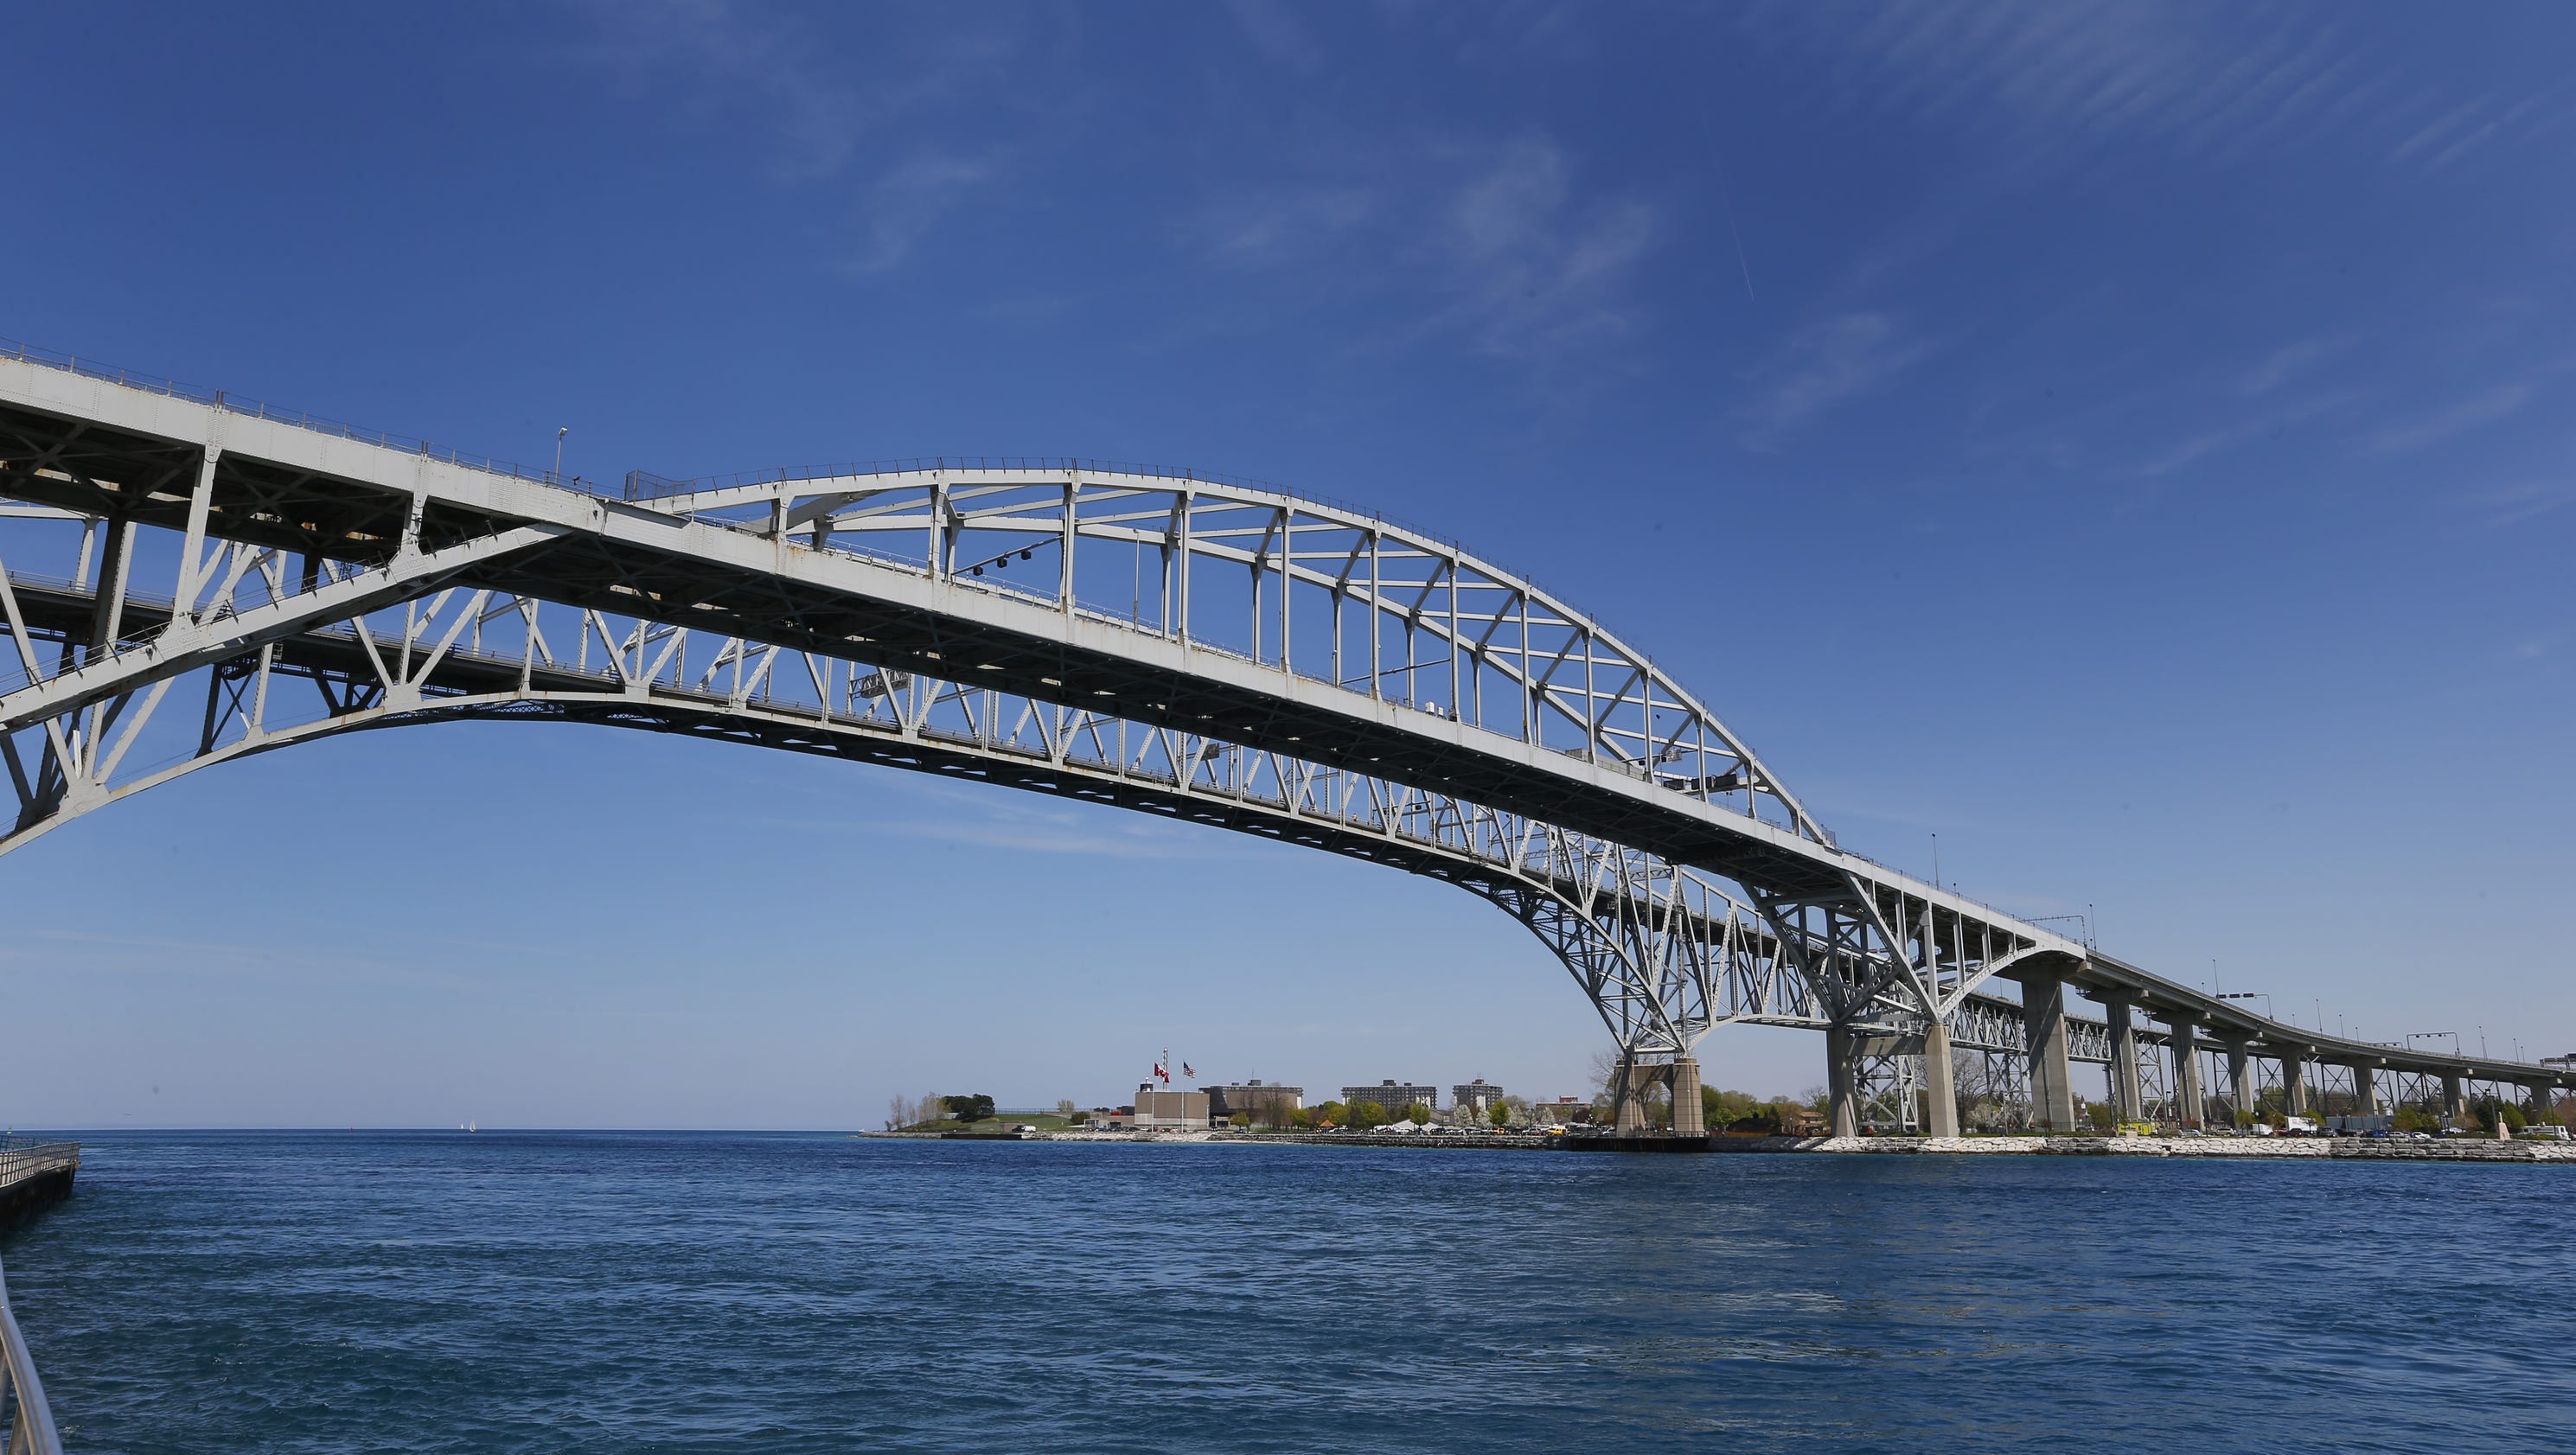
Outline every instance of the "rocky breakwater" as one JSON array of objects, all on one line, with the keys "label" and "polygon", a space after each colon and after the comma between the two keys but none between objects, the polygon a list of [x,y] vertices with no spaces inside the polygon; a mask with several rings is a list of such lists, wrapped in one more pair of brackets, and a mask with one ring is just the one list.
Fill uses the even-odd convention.
[{"label": "rocky breakwater", "polygon": [[1812,1152],[1858,1154],[1988,1154],[2114,1156],[2309,1158],[2424,1161],[2576,1162],[2576,1143],[2442,1139],[2424,1142],[2355,1138],[2231,1137],[2066,1137],[2033,1135],[1943,1138],[1923,1137],[1712,1137],[1712,1152]]}]

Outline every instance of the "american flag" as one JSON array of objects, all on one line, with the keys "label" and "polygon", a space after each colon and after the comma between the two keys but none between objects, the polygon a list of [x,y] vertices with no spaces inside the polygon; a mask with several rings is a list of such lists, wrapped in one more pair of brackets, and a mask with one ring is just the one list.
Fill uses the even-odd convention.
[{"label": "american flag", "polygon": [[1181,1068],[1181,1072],[1183,1076],[1195,1079],[1195,1070],[1185,1060]]}]

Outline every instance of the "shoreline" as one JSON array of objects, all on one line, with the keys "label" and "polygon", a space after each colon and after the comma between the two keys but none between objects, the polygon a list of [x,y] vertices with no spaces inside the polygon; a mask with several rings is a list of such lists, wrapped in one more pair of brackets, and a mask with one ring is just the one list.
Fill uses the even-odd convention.
[{"label": "shoreline", "polygon": [[1463,1151],[1700,1152],[1722,1154],[2101,1156],[2363,1160],[2371,1161],[2576,1163],[2576,1144],[2531,1140],[2443,1139],[2426,1143],[2363,1138],[2006,1136],[1943,1138],[1897,1136],[1877,1137],[1712,1136],[1702,1144],[1686,1139],[1648,1138],[1623,1146],[1615,1138],[1501,1134],[1472,1135],[1332,1133],[1247,1134],[1238,1132],[1053,1132],[1030,1135],[875,1132],[858,1134],[869,1139],[936,1140],[1001,1140],[1188,1145],[1365,1147]]}]

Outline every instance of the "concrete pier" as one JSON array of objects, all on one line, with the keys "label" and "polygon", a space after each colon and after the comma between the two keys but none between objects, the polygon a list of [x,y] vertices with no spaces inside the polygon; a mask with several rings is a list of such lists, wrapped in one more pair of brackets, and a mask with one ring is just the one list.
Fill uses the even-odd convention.
[{"label": "concrete pier", "polygon": [[2171,1013],[2164,1017],[2168,1022],[2176,1117],[2182,1127],[2200,1128],[2206,1123],[2206,1104],[2201,1085],[2197,1038],[2198,1019],[2187,1014]]},{"label": "concrete pier", "polygon": [[2284,1097],[2284,1111],[2285,1115],[2300,1116],[2308,1114],[2309,1102],[2305,1073],[2306,1069],[2302,1051],[2293,1047],[2282,1047],[2279,1051]]},{"label": "concrete pier", "polygon": [[1623,1137],[1643,1137],[1648,1130],[1644,1092],[1648,1070],[1631,1056],[1621,1062],[1616,1093],[1616,1132]]},{"label": "concrete pier", "polygon": [[1669,1075],[1672,1101],[1672,1135],[1680,1138],[1703,1137],[1707,1134],[1699,1069],[1694,1057],[1678,1057],[1672,1064]]},{"label": "concrete pier", "polygon": [[1927,1024],[1922,1055],[1926,1105],[1924,1109],[1924,1131],[1935,1137],[1956,1137],[1959,1133],[1958,1110],[1951,1050],[1951,1039],[1947,1025],[1936,1017]]},{"label": "concrete pier", "polygon": [[2241,1125],[2256,1109],[2256,1096],[2253,1079],[2250,1043],[2243,1040],[2228,1040],[2226,1044],[2231,1088],[2231,1118]]},{"label": "concrete pier", "polygon": [[1834,1026],[1827,1028],[1828,1088],[1832,1133],[1836,1136],[1857,1136],[1859,1132],[1859,1046],[1857,1038],[1845,1027]]},{"label": "concrete pier", "polygon": [[2139,1045],[2134,1018],[2135,998],[2113,990],[2099,994],[2105,1007],[2109,1034],[2109,1087],[2116,1116],[2123,1121],[2143,1120],[2144,1110],[2139,1061]]},{"label": "concrete pier", "polygon": [[2064,1132],[2075,1130],[2073,1094],[2064,1016],[2065,980],[2059,975],[2035,970],[2021,978],[2033,1121],[2042,1130]]}]

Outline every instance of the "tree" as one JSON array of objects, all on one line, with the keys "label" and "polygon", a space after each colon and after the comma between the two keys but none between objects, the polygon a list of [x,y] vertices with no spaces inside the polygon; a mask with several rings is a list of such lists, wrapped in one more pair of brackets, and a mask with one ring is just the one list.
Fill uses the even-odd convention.
[{"label": "tree", "polygon": [[1343,1103],[1337,1100],[1328,1100],[1313,1108],[1309,1120],[1314,1126],[1348,1125],[1348,1110]]},{"label": "tree", "polygon": [[1056,1104],[1056,1110],[1058,1115],[1071,1119],[1077,1117],[1079,1113],[1079,1108],[1074,1100],[1067,1098],[1059,1100]]},{"label": "tree", "polygon": [[943,1096],[939,1098],[940,1109],[954,1116],[961,1124],[970,1125],[994,1117],[996,1113],[995,1102],[991,1096],[984,1094]]},{"label": "tree", "polygon": [[1510,1124],[1513,1113],[1511,1108],[1502,1100],[1497,1100],[1491,1106],[1488,1113],[1488,1118],[1492,1125],[1498,1128],[1506,1127]]},{"label": "tree", "polygon": [[1434,1113],[1432,1107],[1420,1102],[1414,1102],[1403,1108],[1403,1119],[1426,1125],[1432,1121]]},{"label": "tree", "polygon": [[[1285,1088],[1265,1087],[1249,1090],[1243,1096],[1243,1109],[1253,1125],[1274,1128],[1301,1124],[1301,1119]],[[1229,1105],[1235,1099],[1229,1096]]]},{"label": "tree", "polygon": [[1724,1128],[1741,1119],[1752,1115],[1759,1103],[1750,1093],[1734,1090],[1722,1090],[1704,1084],[1701,1089],[1703,1126],[1711,1130]]},{"label": "tree", "polygon": [[1345,1123],[1354,1128],[1364,1130],[1383,1125],[1391,1119],[1385,1108],[1374,1101],[1359,1101],[1350,1104],[1345,1110]]}]

